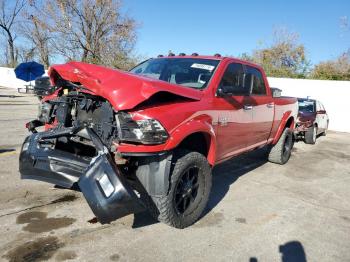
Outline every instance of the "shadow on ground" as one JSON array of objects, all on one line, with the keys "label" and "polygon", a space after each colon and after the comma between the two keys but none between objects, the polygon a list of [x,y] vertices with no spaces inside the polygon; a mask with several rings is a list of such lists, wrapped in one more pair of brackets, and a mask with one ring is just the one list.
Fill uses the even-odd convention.
[{"label": "shadow on ground", "polygon": [[261,166],[267,162],[267,148],[265,147],[258,150],[255,150],[236,157],[221,164],[215,167],[213,171],[213,175],[212,188],[207,207],[203,215],[204,216],[207,214],[222,200],[229,190],[231,184],[232,184],[240,177],[257,168]]},{"label": "shadow on ground", "polygon": [[132,226],[132,228],[139,228],[147,226],[158,223],[160,223],[152,217],[148,211],[143,211],[145,212],[142,212],[134,214],[134,220]]},{"label": "shadow on ground", "polygon": [[[212,188],[208,203],[206,208],[201,218],[205,217],[214,207],[218,205],[225,196],[229,190],[231,184],[233,184],[238,178],[259,167],[267,162],[267,148],[261,148],[261,149],[252,151],[234,158],[223,163],[217,166],[213,169],[212,176],[213,174]],[[159,223],[146,211],[134,215],[134,219],[133,228],[137,228],[147,226],[152,224]]]},{"label": "shadow on ground", "polygon": [[11,98],[23,97],[24,96],[14,95],[0,95],[0,97]]},{"label": "shadow on ground", "polygon": [[0,154],[3,153],[17,151],[15,149],[9,148],[0,148]]},{"label": "shadow on ground", "polygon": [[[306,254],[302,244],[298,241],[291,241],[279,246],[279,252],[281,255],[281,261],[284,262],[305,262],[307,261],[306,256]],[[258,262],[258,259],[255,257],[251,257],[249,261],[250,262]]]},{"label": "shadow on ground", "polygon": [[[208,203],[206,208],[201,218],[205,217],[213,208],[218,205],[228,192],[230,187],[238,178],[259,167],[267,162],[267,148],[263,148],[261,149],[252,151],[234,158],[223,163],[217,166],[213,170],[212,175],[213,177],[211,194],[210,194]],[[139,228],[148,226],[159,222],[153,218],[148,211],[144,211],[139,213],[135,213],[132,228]],[[75,200],[76,196],[64,196],[64,199],[61,201],[71,201]],[[93,224],[98,222],[97,218],[93,218],[87,221]],[[0,153],[5,152],[12,151],[14,150],[0,149]],[[60,199],[52,202],[51,204],[61,202]]]}]

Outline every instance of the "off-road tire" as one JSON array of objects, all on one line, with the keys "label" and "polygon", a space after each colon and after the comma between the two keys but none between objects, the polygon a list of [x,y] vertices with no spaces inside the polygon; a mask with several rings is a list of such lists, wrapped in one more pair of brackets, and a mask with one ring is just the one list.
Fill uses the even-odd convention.
[{"label": "off-road tire", "polygon": [[[170,185],[168,194],[166,196],[156,197],[152,196],[152,198],[154,205],[157,209],[157,213],[151,210],[151,214],[156,217],[159,221],[174,227],[177,228],[184,228],[190,226],[198,220],[206,207],[208,201],[212,183],[211,168],[205,156],[197,152],[191,152],[186,150],[182,150],[175,153],[173,161],[173,168],[170,177]],[[190,213],[185,214],[180,214],[177,212],[174,198],[176,193],[175,191],[179,182],[183,175],[190,167],[194,167],[198,168],[198,181],[199,185],[196,197],[193,203],[193,208]]]},{"label": "off-road tire", "polygon": [[290,128],[285,128],[282,134],[277,143],[270,148],[270,153],[269,151],[268,159],[269,161],[274,163],[283,165],[284,164],[289,160],[294,143],[294,139],[293,134]]},{"label": "off-road tire", "polygon": [[313,126],[309,128],[305,133],[305,138],[304,140],[306,144],[314,144],[316,143],[317,133],[317,127],[315,126]]}]

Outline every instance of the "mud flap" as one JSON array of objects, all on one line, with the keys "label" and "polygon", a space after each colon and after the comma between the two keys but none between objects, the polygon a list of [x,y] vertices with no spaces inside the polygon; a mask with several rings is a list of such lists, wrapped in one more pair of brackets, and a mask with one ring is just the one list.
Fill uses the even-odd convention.
[{"label": "mud flap", "polygon": [[144,208],[131,187],[116,166],[107,150],[103,150],[103,146],[92,130],[87,130],[90,136],[95,145],[99,150],[99,155],[93,159],[83,175],[79,179],[78,184],[91,209],[96,216],[100,223],[104,224],[132,213],[137,213],[145,209]]}]

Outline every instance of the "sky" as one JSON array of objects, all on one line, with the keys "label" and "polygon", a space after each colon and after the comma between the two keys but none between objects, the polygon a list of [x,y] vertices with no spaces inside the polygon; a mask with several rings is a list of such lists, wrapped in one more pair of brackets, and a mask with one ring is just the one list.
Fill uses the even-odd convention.
[{"label": "sky", "polygon": [[340,20],[347,20],[350,25],[350,0],[318,0],[263,1],[253,0],[248,1],[212,0],[178,0],[174,1],[158,0],[123,0],[124,8],[127,14],[135,19],[138,23],[138,39],[136,47],[136,53],[146,58],[156,56],[160,54],[167,54],[170,49],[176,54],[182,52],[189,54],[195,52],[208,55],[219,53],[223,55],[237,56],[243,53],[250,53],[256,48],[268,46],[272,42],[274,29],[282,27],[299,34],[299,42],[305,46],[308,58],[313,65],[325,60],[334,59],[350,48],[350,28],[343,28]]}]

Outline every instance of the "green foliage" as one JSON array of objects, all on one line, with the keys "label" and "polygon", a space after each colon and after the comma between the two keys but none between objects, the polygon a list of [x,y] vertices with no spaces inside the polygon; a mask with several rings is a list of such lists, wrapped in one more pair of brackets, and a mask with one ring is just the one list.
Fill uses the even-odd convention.
[{"label": "green foliage", "polygon": [[291,33],[284,29],[279,29],[274,32],[274,41],[269,47],[254,50],[251,56],[245,53],[241,55],[241,58],[258,64],[262,66],[268,76],[275,77],[306,78],[310,67],[310,63],[306,57],[304,45],[298,43],[298,35]]},{"label": "green foliage", "polygon": [[338,58],[335,60],[322,62],[316,65],[311,73],[311,78],[317,79],[328,80],[350,80],[350,57],[349,52],[342,55]]}]

